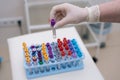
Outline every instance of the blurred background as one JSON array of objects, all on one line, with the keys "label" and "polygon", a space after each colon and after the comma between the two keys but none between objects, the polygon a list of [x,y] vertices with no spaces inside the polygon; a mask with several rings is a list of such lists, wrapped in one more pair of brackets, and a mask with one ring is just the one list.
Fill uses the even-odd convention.
[{"label": "blurred background", "polygon": [[[83,7],[90,6],[107,2],[112,0],[0,0],[0,80],[12,80],[11,69],[10,61],[9,56],[9,51],[7,41],[8,38],[14,37],[26,34],[48,30],[50,29],[49,20],[49,13],[52,7],[53,6],[58,4],[68,2],[66,3],[71,3],[78,6]],[[105,79],[106,80],[120,80],[120,61],[119,63],[120,57],[120,36],[119,38],[120,30],[120,23],[87,23],[85,22],[83,23],[78,24],[74,25],[68,25],[64,27],[66,27],[75,26],[77,30],[85,45],[94,61]]]}]

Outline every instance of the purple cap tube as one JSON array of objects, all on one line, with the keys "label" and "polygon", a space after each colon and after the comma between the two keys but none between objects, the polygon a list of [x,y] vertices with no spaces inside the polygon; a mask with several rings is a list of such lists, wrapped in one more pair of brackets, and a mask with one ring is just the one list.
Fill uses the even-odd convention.
[{"label": "purple cap tube", "polygon": [[56,31],[54,26],[56,22],[54,19],[51,19],[51,25],[53,34],[53,38],[56,38]]}]

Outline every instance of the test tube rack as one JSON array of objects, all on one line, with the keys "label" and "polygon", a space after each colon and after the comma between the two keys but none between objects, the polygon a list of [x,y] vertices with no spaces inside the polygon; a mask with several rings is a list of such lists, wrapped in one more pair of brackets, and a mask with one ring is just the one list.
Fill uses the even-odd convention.
[{"label": "test tube rack", "polygon": [[63,37],[63,41],[62,41],[59,39],[58,38],[56,42],[48,43],[45,44],[45,43],[34,45],[32,45],[28,47],[26,43],[24,41],[23,43],[24,59],[25,59],[24,62],[24,66],[27,78],[29,79],[34,78],[50,75],[60,73],[76,70],[80,70],[84,68],[84,66],[83,62],[84,56],[83,52],[78,45],[77,41],[75,40],[77,39],[70,39],[72,40],[64,38]]}]

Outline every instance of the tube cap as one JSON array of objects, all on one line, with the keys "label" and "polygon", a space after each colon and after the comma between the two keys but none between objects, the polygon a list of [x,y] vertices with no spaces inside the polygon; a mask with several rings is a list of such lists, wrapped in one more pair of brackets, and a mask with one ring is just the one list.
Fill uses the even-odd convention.
[{"label": "tube cap", "polygon": [[54,27],[55,23],[56,23],[54,19],[51,19],[51,26]]}]

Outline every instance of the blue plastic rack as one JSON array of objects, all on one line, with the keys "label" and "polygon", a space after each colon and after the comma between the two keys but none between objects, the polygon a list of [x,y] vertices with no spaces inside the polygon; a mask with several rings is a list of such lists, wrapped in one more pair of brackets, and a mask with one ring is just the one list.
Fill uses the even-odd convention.
[{"label": "blue plastic rack", "polygon": [[[24,62],[24,66],[26,73],[26,75],[28,79],[40,77],[54,74],[66,72],[75,70],[79,70],[84,68],[83,59],[84,59],[84,55],[79,46],[76,40],[74,39],[71,40],[64,38],[62,42],[59,38],[57,41],[58,42],[46,43],[46,44],[44,43],[40,45],[41,44],[36,45],[32,45],[29,47],[27,47],[26,43],[23,43],[23,47],[25,58]],[[43,54],[44,49],[46,51],[46,55],[48,55],[46,59],[45,54],[44,52]]]}]

